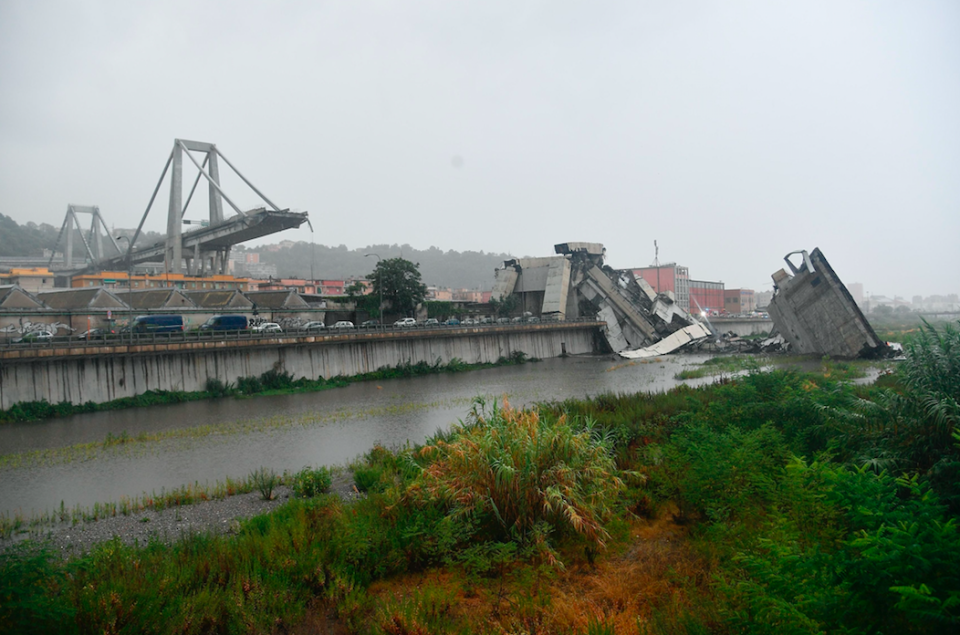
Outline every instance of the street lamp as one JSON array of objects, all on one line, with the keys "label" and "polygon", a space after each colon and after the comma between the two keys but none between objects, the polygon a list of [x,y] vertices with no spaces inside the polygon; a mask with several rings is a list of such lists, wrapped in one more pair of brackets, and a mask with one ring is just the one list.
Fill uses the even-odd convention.
[{"label": "street lamp", "polygon": [[[380,280],[378,285],[380,298],[379,299],[379,304],[380,324],[381,328],[384,327],[383,318],[383,280]],[[373,252],[369,254],[365,254],[365,257],[373,256],[377,258],[379,264],[381,261],[381,257]]]}]

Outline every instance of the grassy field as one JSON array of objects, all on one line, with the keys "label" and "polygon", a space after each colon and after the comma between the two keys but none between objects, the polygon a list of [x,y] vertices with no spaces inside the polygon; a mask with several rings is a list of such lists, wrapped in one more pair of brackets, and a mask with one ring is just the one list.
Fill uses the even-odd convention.
[{"label": "grassy field", "polygon": [[159,543],[137,548],[110,543],[65,561],[29,543],[0,555],[0,629],[5,632],[108,633],[547,633],[588,635],[658,633],[954,633],[960,629],[960,432],[960,333],[949,327],[917,331],[907,346],[907,360],[872,387],[851,384],[852,369],[831,367],[828,372],[754,371],[700,389],[682,387],[663,394],[602,395],[519,411],[504,403],[475,402],[462,424],[416,448],[375,448],[352,467],[363,498],[349,505],[315,488],[271,513],[244,522],[236,535],[191,537],[169,547]]}]

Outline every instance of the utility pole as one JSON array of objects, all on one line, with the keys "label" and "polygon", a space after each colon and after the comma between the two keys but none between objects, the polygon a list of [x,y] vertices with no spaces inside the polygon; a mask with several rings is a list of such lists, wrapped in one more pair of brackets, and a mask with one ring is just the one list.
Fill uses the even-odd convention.
[{"label": "utility pole", "polygon": [[[380,280],[380,283],[378,284],[379,290],[379,303],[380,325],[381,329],[385,326],[383,322],[383,297],[382,299],[383,291],[383,280]],[[365,257],[373,256],[377,258],[379,264],[381,260],[380,256],[374,253],[369,254],[365,254]]]},{"label": "utility pole", "polygon": [[660,283],[660,265],[658,255],[658,247],[657,240],[654,240],[655,250],[655,263],[654,263],[657,273],[657,288],[656,290],[658,294],[661,292]]}]

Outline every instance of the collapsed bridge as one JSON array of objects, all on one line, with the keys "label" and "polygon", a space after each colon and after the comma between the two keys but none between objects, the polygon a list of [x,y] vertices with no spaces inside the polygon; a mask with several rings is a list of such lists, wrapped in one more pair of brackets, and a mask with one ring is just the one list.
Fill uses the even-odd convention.
[{"label": "collapsed bridge", "polygon": [[[73,239],[77,229],[87,255],[80,272],[122,268],[149,262],[162,262],[166,272],[195,275],[227,274],[231,247],[237,244],[310,223],[307,212],[297,212],[279,208],[236,168],[214,143],[175,139],[173,147],[145,211],[133,236],[128,239],[125,253],[110,233],[96,206],[69,205],[54,251],[65,240],[65,269],[73,269]],[[168,172],[170,184],[166,238],[152,245],[137,245],[138,239]],[[230,197],[221,185],[220,160],[267,205],[244,211]],[[208,220],[185,220],[185,216],[202,177],[207,183]],[[183,174],[184,158],[192,162],[198,172],[184,202]],[[91,214],[93,220],[89,230],[85,233],[76,214]],[[233,216],[225,218],[223,201],[235,212]],[[182,225],[200,225],[200,229],[184,232]],[[192,153],[203,153],[202,164]],[[100,229],[106,230],[107,250]],[[52,266],[54,254],[47,266]]]},{"label": "collapsed bridge", "polygon": [[604,265],[605,249],[601,243],[572,242],[555,245],[555,257],[507,259],[495,272],[495,282],[491,300],[504,303],[511,296],[518,297],[522,313],[537,313],[545,319],[570,319],[595,315],[607,324],[603,334],[611,349],[625,357],[636,358],[668,353],[691,341],[709,336],[710,331],[695,320],[677,304],[671,292],[657,293],[644,279],[635,277],[632,271],[618,271]]}]

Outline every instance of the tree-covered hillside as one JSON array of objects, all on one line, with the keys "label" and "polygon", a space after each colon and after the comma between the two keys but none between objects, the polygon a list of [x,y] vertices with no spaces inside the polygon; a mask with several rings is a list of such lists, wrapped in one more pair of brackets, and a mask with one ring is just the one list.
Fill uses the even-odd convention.
[{"label": "tree-covered hillside", "polygon": [[[44,250],[55,250],[61,252],[65,249],[65,239],[57,246],[60,226],[55,227],[45,223],[38,224],[31,222],[21,225],[10,217],[0,214],[0,257],[23,256],[41,257]],[[150,245],[162,239],[163,235],[156,232],[142,232],[137,241],[138,246]],[[83,252],[83,244],[78,231],[74,228],[74,253],[76,257]],[[117,229],[114,235],[132,237],[135,229]],[[85,234],[89,227],[89,218],[81,218],[81,222],[85,224]],[[127,243],[121,243],[123,248]]]},{"label": "tree-covered hillside", "polygon": [[[276,264],[279,277],[311,277],[311,269],[316,279],[339,279],[365,276],[372,272],[377,262],[376,258],[365,254],[375,254],[384,260],[401,257],[418,264],[423,282],[431,286],[478,289],[491,289],[494,280],[493,271],[510,255],[470,251],[444,251],[435,247],[420,251],[408,245],[377,245],[351,250],[344,245],[333,247],[303,242],[285,243],[248,249],[258,252],[262,263]],[[241,246],[237,251],[244,251]]]},{"label": "tree-covered hillside", "polygon": [[41,256],[44,249],[52,249],[56,241],[58,229],[46,224],[27,223],[24,227],[19,225],[11,218],[0,213],[0,256]]}]

